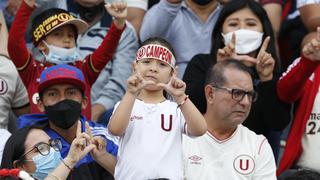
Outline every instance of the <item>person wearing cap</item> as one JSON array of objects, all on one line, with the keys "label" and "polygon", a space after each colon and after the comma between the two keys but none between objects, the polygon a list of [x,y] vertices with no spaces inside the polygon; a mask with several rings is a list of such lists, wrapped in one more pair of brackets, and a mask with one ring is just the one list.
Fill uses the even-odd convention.
[{"label": "person wearing cap", "polygon": [[244,126],[242,124],[248,116],[253,102],[257,100],[257,92],[255,92],[253,84],[252,71],[241,62],[235,59],[227,59],[216,64],[208,70],[206,81],[204,89],[205,93],[207,106],[204,116],[208,126],[208,130],[203,136],[194,138],[183,136],[183,152],[185,179],[192,180],[224,179],[227,180],[276,180],[276,166],[272,150],[266,138],[262,135],[258,135]]},{"label": "person wearing cap", "polygon": [[[64,10],[55,8],[48,9],[36,16],[32,22],[32,33],[33,43],[43,54],[44,58],[41,62],[34,59],[33,55],[29,53],[26,47],[26,43],[24,37],[26,30],[28,20],[36,5],[35,0],[24,0],[21,5],[18,11],[15,19],[10,30],[9,37],[8,48],[9,54],[16,66],[29,93],[29,98],[31,106],[31,112],[35,113],[39,112],[37,108],[38,93],[37,91],[39,75],[44,69],[54,64],[72,64],[82,70],[86,78],[87,86],[86,96],[90,97],[90,88],[107,62],[111,59],[118,45],[119,40],[125,27],[125,20],[127,12],[125,3],[114,3],[106,8],[115,18],[109,32],[105,37],[99,48],[96,49],[93,54],[86,56],[85,60],[81,60],[76,48],[76,42],[77,36],[84,32],[89,27],[83,20],[74,18],[70,13]],[[87,107],[83,112],[89,119],[91,116],[91,104],[89,98]]]},{"label": "person wearing cap", "polygon": [[[205,133],[206,129],[206,124],[202,115],[188,98],[185,92],[186,84],[176,77],[176,60],[171,45],[163,39],[159,38],[150,38],[144,42],[136,54],[136,61],[134,62],[133,73],[128,80],[127,86],[127,90],[122,100],[116,104],[114,112],[108,125],[108,129],[112,135],[119,136],[119,149],[115,171],[115,179],[183,179],[182,154],[182,133],[194,136],[199,136]],[[167,99],[166,93],[173,97],[174,101]]]},{"label": "person wearing cap", "polygon": [[[128,4],[128,14],[126,23],[126,27],[121,36],[118,47],[111,61],[108,62],[101,72],[97,80],[93,85],[91,90],[92,110],[92,120],[103,123],[100,120],[106,121],[110,119],[102,116],[107,110],[107,115],[112,113],[112,109],[117,102],[121,100],[125,92],[127,80],[131,74],[132,63],[135,58],[135,54],[139,47],[139,40],[132,23],[128,22],[131,18],[129,17],[132,10],[132,5],[138,6],[140,3],[133,3],[126,1]],[[77,43],[80,55],[84,57],[93,52],[100,44],[103,40],[103,38],[110,30],[112,23],[112,15],[105,10],[104,7],[105,2],[111,2],[114,0],[55,0],[59,3],[58,7],[66,10],[76,17],[81,19],[88,23],[90,27],[88,29],[80,38],[79,36]]]},{"label": "person wearing cap", "polygon": [[[85,117],[81,115],[81,109],[85,109],[88,104],[88,99],[85,95],[86,87],[86,83],[85,78],[81,70],[73,66],[64,64],[47,67],[41,74],[40,77],[38,89],[40,99],[37,105],[40,112],[44,112],[44,114],[31,114],[20,117],[18,123],[19,127],[29,126],[35,124],[48,123],[48,127],[44,129],[51,139],[60,139],[62,144],[62,148],[60,152],[62,159],[66,157],[71,147],[71,143],[79,133],[77,133],[78,124],[80,123],[81,132],[84,132],[90,136],[94,136],[94,142],[97,148],[93,149],[90,154],[87,155],[75,164],[66,164],[66,167],[71,167],[68,169],[72,170],[69,175],[69,178],[82,180],[107,179],[113,179],[113,173],[116,161],[115,156],[117,153],[118,148],[117,144],[117,138],[108,134],[107,129],[91,121],[87,121]],[[90,140],[87,145],[94,143]]]}]

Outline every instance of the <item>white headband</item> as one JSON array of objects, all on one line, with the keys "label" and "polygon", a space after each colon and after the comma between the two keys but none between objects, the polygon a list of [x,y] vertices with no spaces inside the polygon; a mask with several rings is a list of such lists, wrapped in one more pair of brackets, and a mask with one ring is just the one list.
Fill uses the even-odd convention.
[{"label": "white headband", "polygon": [[138,61],[142,59],[151,58],[163,61],[167,63],[168,63],[174,70],[176,61],[174,56],[171,51],[167,48],[161,45],[157,44],[150,44],[143,46],[137,51],[136,56],[136,61]]}]

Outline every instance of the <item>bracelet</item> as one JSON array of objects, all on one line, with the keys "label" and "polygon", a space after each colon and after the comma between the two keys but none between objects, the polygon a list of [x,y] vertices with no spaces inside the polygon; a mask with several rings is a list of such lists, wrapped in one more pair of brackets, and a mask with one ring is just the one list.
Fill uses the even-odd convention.
[{"label": "bracelet", "polygon": [[178,107],[180,107],[186,102],[189,97],[187,94],[184,99],[181,103],[178,104]]},{"label": "bracelet", "polygon": [[74,169],[72,168],[68,165],[67,165],[65,161],[61,158],[62,163],[71,171]]}]

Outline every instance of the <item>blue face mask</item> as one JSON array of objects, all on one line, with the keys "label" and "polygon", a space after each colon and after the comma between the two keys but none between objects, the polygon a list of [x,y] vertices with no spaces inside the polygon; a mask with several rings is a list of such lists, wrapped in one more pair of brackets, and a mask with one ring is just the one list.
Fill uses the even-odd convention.
[{"label": "blue face mask", "polygon": [[50,151],[48,155],[44,156],[40,154],[40,153],[32,158],[33,161],[36,165],[36,171],[31,175],[35,178],[39,180],[41,180],[45,179],[45,177],[55,169],[57,168],[60,163],[61,156],[59,152],[50,147]]},{"label": "blue face mask", "polygon": [[62,64],[73,63],[80,58],[80,56],[76,49],[76,47],[70,49],[57,47],[57,46],[50,45],[43,41],[44,44],[48,47],[49,51],[49,52],[47,55],[43,53],[43,54],[45,57],[46,61],[55,64]]}]

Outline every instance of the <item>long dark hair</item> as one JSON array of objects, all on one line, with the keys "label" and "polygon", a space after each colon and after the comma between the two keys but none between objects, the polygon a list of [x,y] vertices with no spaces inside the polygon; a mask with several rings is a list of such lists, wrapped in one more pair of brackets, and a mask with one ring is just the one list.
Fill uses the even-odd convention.
[{"label": "long dark hair", "polygon": [[12,134],[7,141],[4,148],[2,161],[1,164],[1,168],[5,168],[10,169],[15,168],[17,167],[14,167],[13,163],[15,160],[19,160],[17,165],[21,165],[24,161],[24,157],[20,158],[25,152],[25,141],[27,136],[32,129],[43,129],[48,125],[46,124],[37,124],[35,125],[29,126],[19,129]]},{"label": "long dark hair", "polygon": [[232,0],[224,6],[218,18],[212,33],[212,41],[211,54],[215,64],[218,49],[222,48],[225,46],[222,35],[221,36],[224,21],[225,21],[228,16],[235,12],[245,8],[248,8],[258,17],[262,24],[263,28],[263,40],[268,36],[270,36],[270,42],[266,52],[270,53],[275,60],[275,67],[273,72],[274,74],[280,71],[280,62],[276,52],[275,41],[275,39],[273,31],[272,26],[266,12],[261,5],[253,0]]}]

